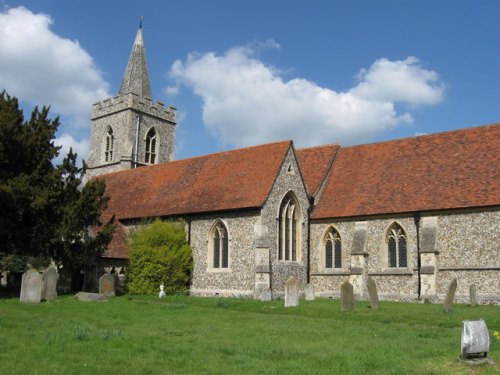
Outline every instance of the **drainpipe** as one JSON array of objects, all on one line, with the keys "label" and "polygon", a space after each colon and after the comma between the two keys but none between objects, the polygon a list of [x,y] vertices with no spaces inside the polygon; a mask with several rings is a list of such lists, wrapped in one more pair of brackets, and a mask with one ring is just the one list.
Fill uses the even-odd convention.
[{"label": "drainpipe", "polygon": [[420,242],[419,225],[421,217],[420,213],[416,212],[414,214],[414,219],[416,230],[416,234],[417,256],[417,265],[418,287],[417,291],[418,295],[418,299],[420,299],[421,295],[421,269],[420,248]]},{"label": "drainpipe", "polygon": [[309,206],[307,210],[308,225],[307,226],[307,278],[307,282],[309,285],[310,281],[310,239],[311,229],[310,231],[311,226],[310,219],[312,211],[314,207],[314,197],[310,197],[309,200]]},{"label": "drainpipe", "polygon": [[134,163],[134,168],[137,168],[138,160],[138,156],[139,138],[139,134],[141,118],[140,114],[136,114],[136,125],[135,144]]}]

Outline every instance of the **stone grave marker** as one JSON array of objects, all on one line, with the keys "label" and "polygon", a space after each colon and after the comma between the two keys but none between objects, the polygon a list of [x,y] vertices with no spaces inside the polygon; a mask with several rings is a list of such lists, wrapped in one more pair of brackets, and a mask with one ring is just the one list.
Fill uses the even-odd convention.
[{"label": "stone grave marker", "polygon": [[369,294],[371,306],[372,309],[378,309],[379,307],[379,303],[378,294],[375,281],[370,277],[369,277],[367,281],[367,286]]},{"label": "stone grave marker", "polygon": [[449,312],[451,309],[454,300],[455,294],[457,287],[457,280],[455,277],[450,284],[446,298],[443,306],[444,312]]},{"label": "stone grave marker", "polygon": [[50,301],[54,300],[57,296],[57,282],[59,278],[59,275],[55,267],[51,266],[44,271],[42,275],[42,292],[41,299],[46,301]]},{"label": "stone grave marker", "polygon": [[474,284],[470,286],[470,306],[473,307],[477,305],[477,294],[476,287]]},{"label": "stone grave marker", "polygon": [[312,283],[308,283],[306,286],[305,291],[305,297],[306,301],[314,301],[315,299],[315,291],[314,286]]},{"label": "stone grave marker", "polygon": [[115,296],[115,276],[111,274],[107,273],[106,273],[100,277],[99,282],[99,293],[107,297],[111,297]]},{"label": "stone grave marker", "polygon": [[260,295],[260,300],[264,302],[267,302],[272,300],[272,295],[271,290],[272,289],[268,288],[264,290],[263,290]]},{"label": "stone grave marker", "polygon": [[20,302],[25,303],[41,303],[42,287],[42,276],[36,269],[30,269],[22,275],[21,291],[20,296]]},{"label": "stone grave marker", "polygon": [[101,294],[97,293],[82,292],[78,292],[75,296],[78,300],[88,302],[94,301],[95,302],[100,302],[107,301],[107,297]]},{"label": "stone grave marker", "polygon": [[343,283],[342,283],[340,288],[341,290],[341,311],[343,312],[350,311],[353,309],[354,303],[354,299],[353,286],[347,281]]},{"label": "stone grave marker", "polygon": [[285,307],[295,307],[299,305],[299,295],[297,279],[293,276],[288,279],[288,280],[286,284],[285,291]]}]

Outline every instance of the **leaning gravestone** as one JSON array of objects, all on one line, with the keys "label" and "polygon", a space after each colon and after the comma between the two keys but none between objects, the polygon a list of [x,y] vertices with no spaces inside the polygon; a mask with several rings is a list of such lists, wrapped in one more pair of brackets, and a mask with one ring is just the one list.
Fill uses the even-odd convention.
[{"label": "leaning gravestone", "polygon": [[370,277],[369,277],[367,281],[367,286],[369,294],[371,306],[372,309],[378,309],[379,307],[379,302],[377,290],[375,281]]},{"label": "leaning gravestone", "polygon": [[107,273],[106,273],[100,277],[99,282],[99,294],[101,294],[107,297],[110,297],[115,296],[115,276],[111,274]]},{"label": "leaning gravestone", "polygon": [[470,288],[470,306],[473,307],[477,305],[477,298],[476,287],[475,285],[471,285]]},{"label": "leaning gravestone", "polygon": [[305,291],[305,300],[308,301],[314,301],[315,299],[315,292],[314,285],[310,283],[309,282],[306,286]]},{"label": "leaning gravestone", "polygon": [[443,307],[444,312],[449,312],[451,309],[454,299],[457,287],[457,280],[455,277],[450,284],[446,298]]},{"label": "leaning gravestone", "polygon": [[342,284],[340,288],[341,290],[341,311],[343,312],[352,310],[354,305],[354,299],[353,286],[347,281]]},{"label": "leaning gravestone", "polygon": [[36,269],[30,269],[22,275],[22,280],[20,298],[20,302],[27,303],[41,303],[42,287],[42,276]]},{"label": "leaning gravestone", "polygon": [[285,291],[285,307],[295,307],[299,305],[299,295],[297,279],[293,276],[288,279],[288,280],[286,284]]},{"label": "leaning gravestone", "polygon": [[272,289],[268,288],[264,290],[263,290],[260,295],[260,300],[263,302],[267,302],[272,300],[272,295],[271,290]]},{"label": "leaning gravestone", "polygon": [[42,275],[42,292],[41,299],[47,301],[54,300],[57,296],[57,283],[59,276],[58,272],[57,272],[56,268],[51,266],[44,271]]}]

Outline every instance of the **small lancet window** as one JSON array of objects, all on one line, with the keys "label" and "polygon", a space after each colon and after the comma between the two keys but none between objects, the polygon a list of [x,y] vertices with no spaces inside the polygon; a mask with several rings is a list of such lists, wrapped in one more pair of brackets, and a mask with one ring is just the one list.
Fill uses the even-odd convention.
[{"label": "small lancet window", "polygon": [[332,227],[327,233],[325,237],[325,268],[329,269],[336,268],[341,268],[342,266],[341,239],[339,233]]},{"label": "small lancet window", "polygon": [[154,128],[151,128],[148,132],[146,136],[146,145],[145,158],[145,162],[151,164],[155,164],[156,162],[156,142],[157,144],[156,132]]},{"label": "small lancet window", "polygon": [[218,222],[214,229],[212,231],[212,246],[213,262],[212,264],[213,268],[228,268],[228,234],[226,228],[222,222]]},{"label": "small lancet window", "polygon": [[389,229],[387,236],[388,265],[388,267],[395,268],[407,268],[407,240],[406,235],[404,231],[401,226],[395,223]]},{"label": "small lancet window", "polygon": [[108,127],[106,135],[105,146],[105,162],[108,162],[113,160],[113,154],[114,140],[113,131],[111,127]]}]

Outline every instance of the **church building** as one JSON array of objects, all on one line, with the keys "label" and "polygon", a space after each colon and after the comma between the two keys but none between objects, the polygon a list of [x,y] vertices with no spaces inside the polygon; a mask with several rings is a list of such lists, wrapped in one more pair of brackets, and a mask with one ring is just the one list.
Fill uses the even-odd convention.
[{"label": "church building", "polygon": [[185,219],[188,239],[192,249],[194,264],[190,293],[197,296],[238,296],[260,298],[261,293],[270,290],[274,299],[283,295],[286,281],[292,276],[296,277],[301,291],[309,283],[313,284],[317,296],[339,298],[341,284],[347,280],[353,284],[356,298],[367,298],[367,279],[372,278],[377,286],[379,298],[389,300],[443,299],[452,280],[458,279],[457,300],[468,301],[469,287],[476,285],[478,299],[484,303],[500,303],[500,125],[496,124],[384,142],[347,147],[334,144],[299,149],[289,140],[180,160],[173,160],[176,122],[174,108],[152,100],[141,27],[137,34],[118,96],[94,104],[87,178],[103,178],[106,183],[106,194],[111,198],[103,219],[116,215],[116,234],[102,258],[101,268],[123,270],[127,265],[127,232],[145,219],[158,218]]}]

